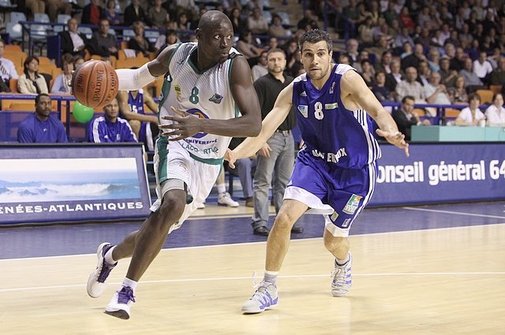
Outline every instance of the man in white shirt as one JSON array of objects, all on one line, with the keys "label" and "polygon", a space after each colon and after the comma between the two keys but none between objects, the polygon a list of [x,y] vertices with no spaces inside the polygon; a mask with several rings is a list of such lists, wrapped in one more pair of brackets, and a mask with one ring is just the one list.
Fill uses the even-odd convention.
[{"label": "man in white shirt", "polygon": [[18,79],[18,75],[13,62],[10,60],[4,57],[5,46],[4,42],[0,39],[0,77],[5,85],[1,85],[1,87],[9,87],[9,81],[12,79]]},{"label": "man in white shirt", "polygon": [[503,106],[504,102],[503,95],[500,93],[494,95],[493,104],[489,106],[486,110],[485,114],[487,118],[487,125],[493,127],[505,127],[505,109]]},{"label": "man in white shirt", "polygon": [[432,72],[429,78],[429,81],[424,87],[425,94],[427,102],[431,104],[443,104],[450,105],[451,103],[450,99],[447,92],[446,85],[440,84],[441,78],[440,74],[437,72]]},{"label": "man in white shirt", "polygon": [[487,83],[487,78],[486,78],[493,70],[493,69],[490,63],[487,59],[487,55],[485,51],[481,51],[479,55],[479,58],[473,62],[473,71],[482,82]]}]

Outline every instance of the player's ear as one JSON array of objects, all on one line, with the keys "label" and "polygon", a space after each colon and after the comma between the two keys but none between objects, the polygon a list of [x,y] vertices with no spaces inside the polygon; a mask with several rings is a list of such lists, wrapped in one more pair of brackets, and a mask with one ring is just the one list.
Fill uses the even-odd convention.
[{"label": "player's ear", "polygon": [[201,32],[200,28],[197,28],[195,31],[195,35],[197,39],[199,39],[200,33]]}]

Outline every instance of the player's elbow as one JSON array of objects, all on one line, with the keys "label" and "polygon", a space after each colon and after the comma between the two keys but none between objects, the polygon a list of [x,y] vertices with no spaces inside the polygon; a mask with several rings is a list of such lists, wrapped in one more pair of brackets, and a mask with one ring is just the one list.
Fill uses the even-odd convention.
[{"label": "player's elbow", "polygon": [[257,123],[255,123],[251,125],[251,126],[248,130],[248,132],[247,137],[256,137],[260,134],[262,127],[261,122]]}]

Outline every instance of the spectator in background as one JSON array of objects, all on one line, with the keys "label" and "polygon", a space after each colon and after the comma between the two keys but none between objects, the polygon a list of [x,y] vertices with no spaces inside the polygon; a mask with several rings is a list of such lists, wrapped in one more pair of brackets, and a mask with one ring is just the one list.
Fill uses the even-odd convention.
[{"label": "spectator in background", "polygon": [[63,124],[51,114],[52,105],[50,95],[43,93],[37,95],[35,99],[35,113],[30,115],[20,123],[17,133],[17,140],[21,143],[65,143],[68,141]]},{"label": "spectator in background", "polygon": [[396,86],[397,100],[403,100],[404,96],[409,96],[414,97],[415,103],[426,104],[426,97],[425,92],[422,85],[417,81],[417,69],[413,67],[408,67],[405,72],[406,72],[405,80],[403,80]]},{"label": "spectator in background", "polygon": [[18,82],[18,92],[24,94],[47,94],[49,93],[46,81],[43,75],[39,74],[39,58],[35,56],[28,56],[24,62],[24,73],[19,77]]},{"label": "spectator in background", "polygon": [[121,23],[121,19],[117,11],[116,10],[116,1],[114,0],[107,0],[106,5],[106,7],[104,13],[104,18],[106,18],[112,26],[119,26]]},{"label": "spectator in background", "polygon": [[425,55],[424,54],[424,49],[422,44],[418,43],[416,43],[414,47],[414,53],[410,55],[403,58],[401,62],[402,68],[406,69],[409,67],[413,67],[417,69],[421,61],[427,61],[427,59]]},{"label": "spectator in background", "polygon": [[89,43],[89,47],[91,54],[97,55],[101,56],[104,60],[109,58],[111,56],[118,57],[118,45],[117,40],[115,34],[112,34],[109,32],[110,24],[108,19],[105,18],[100,20],[99,29],[93,33],[93,35]]},{"label": "spectator in background", "polygon": [[375,64],[375,70],[378,71],[382,71],[386,73],[384,74],[387,74],[391,72],[391,63],[393,59],[393,57],[391,51],[387,50],[382,53],[380,61]]},{"label": "spectator in background", "polygon": [[351,62],[351,65],[354,65],[355,62],[359,62],[359,43],[357,39],[352,38],[348,40],[347,39],[345,53],[349,58]]},{"label": "spectator in background", "polygon": [[368,59],[365,59],[361,61],[361,69],[360,74],[369,88],[371,88],[374,84],[375,71],[371,63]]},{"label": "spectator in background", "polygon": [[109,105],[104,106],[104,116],[97,117],[89,124],[88,133],[88,142],[98,143],[137,142],[137,139],[130,126],[127,120],[119,117],[119,107],[117,99],[114,98]]},{"label": "spectator in background", "polygon": [[133,25],[133,28],[135,36],[128,41],[128,48],[137,51],[137,53],[142,53],[144,56],[149,58],[150,53],[157,51],[156,50],[151,42],[145,38],[144,33],[145,30],[144,23],[140,21],[136,21]]},{"label": "spectator in background", "polygon": [[248,17],[247,22],[247,27],[249,31],[256,35],[257,34],[265,34],[267,33],[269,29],[268,24],[265,19],[262,15],[262,9],[255,7],[252,11],[251,15]]},{"label": "spectator in background", "polygon": [[257,64],[252,67],[252,76],[253,82],[260,78],[268,73],[268,61],[267,56],[268,52],[267,51],[263,51],[260,56]]},{"label": "spectator in background", "polygon": [[460,126],[477,126],[484,122],[486,118],[484,114],[479,108],[480,104],[480,96],[477,94],[471,94],[469,98],[469,106],[464,108],[458,115],[455,121],[455,125]]},{"label": "spectator in background", "polygon": [[401,64],[399,60],[397,59],[393,59],[390,66],[391,72],[387,74],[386,75],[386,85],[389,91],[393,92],[394,96],[395,94],[396,87],[404,78],[403,74],[401,71]]},{"label": "spectator in background", "polygon": [[243,54],[248,61],[250,66],[254,66],[258,61],[259,56],[260,56],[263,49],[256,46],[253,41],[253,37],[250,31],[245,30],[239,35],[239,39],[236,45],[236,49]]},{"label": "spectator in background", "polygon": [[162,0],[154,0],[154,6],[150,7],[148,11],[147,16],[152,26],[156,28],[162,28],[164,27],[166,22],[170,20],[169,15],[166,9],[162,7]]},{"label": "spectator in background", "polygon": [[247,23],[246,21],[242,19],[241,13],[241,9],[239,7],[235,7],[230,10],[230,14],[228,15],[232,23],[233,29],[235,33],[236,34],[240,36],[243,30],[247,30]]},{"label": "spectator in background", "polygon": [[71,84],[73,69],[74,71],[74,61],[73,57],[69,54],[64,54],[62,57],[62,67],[63,73],[59,74],[55,79],[51,88],[51,93],[60,94],[71,94],[72,92],[70,84]]},{"label": "spectator in background", "polygon": [[[254,215],[252,219],[252,226],[254,235],[268,236],[269,232],[267,225],[269,216],[269,205],[268,194],[272,184],[272,197],[277,214],[281,205],[285,189],[289,181],[295,160],[295,146],[292,131],[296,123],[294,111],[292,109],[289,115],[257,153],[257,161],[254,179]],[[283,74],[286,67],[286,55],[281,49],[273,49],[268,52],[268,74],[253,82],[260,102],[262,116],[263,120],[272,109],[279,93],[292,82],[293,78]],[[299,233],[303,232],[303,227],[297,222],[291,232]]]},{"label": "spectator in background", "polygon": [[432,72],[429,78],[429,82],[424,87],[426,99],[428,103],[433,104],[447,105],[451,104],[451,102],[447,89],[444,85],[440,83],[441,78],[439,72]]},{"label": "spectator in background", "polygon": [[503,95],[500,93],[496,93],[493,98],[493,104],[489,106],[486,110],[485,114],[487,119],[487,125],[493,127],[505,127],[505,112]]},{"label": "spectator in background", "polygon": [[411,127],[415,125],[430,125],[429,120],[425,120],[421,121],[417,113],[415,112],[414,107],[415,102],[414,97],[407,95],[402,98],[400,108],[395,109],[392,113],[392,116],[396,123],[400,132],[404,134],[406,140],[411,140]]},{"label": "spectator in background", "polygon": [[176,31],[172,29],[167,29],[165,33],[159,36],[154,46],[155,49],[158,50],[158,53],[162,51],[165,48],[170,45],[172,45],[180,42],[179,38]]},{"label": "spectator in background", "polygon": [[5,45],[4,41],[0,39],[0,77],[1,81],[0,86],[0,92],[6,92],[10,91],[9,84],[11,79],[18,79],[18,75],[15,67],[12,61],[4,57]]},{"label": "spectator in background", "polygon": [[478,58],[473,63],[473,71],[485,85],[488,81],[488,75],[493,71],[492,67],[490,63],[487,59],[487,54],[485,51],[481,51]]},{"label": "spectator in background", "polygon": [[32,19],[33,18],[33,14],[38,14],[45,13],[45,1],[43,0],[25,0],[24,2],[24,6],[29,9],[32,15]]},{"label": "spectator in background", "polygon": [[[125,27],[126,26],[130,26],[139,21],[142,22],[148,23],[148,19],[143,9],[140,4],[140,0],[132,0],[130,5],[127,6],[124,11],[124,15],[123,19]],[[98,0],[93,0],[96,1]]]},{"label": "spectator in background", "polygon": [[466,104],[468,100],[468,95],[465,86],[465,80],[463,76],[457,76],[456,80],[455,81],[455,85],[452,87],[448,88],[448,93],[452,104]]},{"label": "spectator in background", "polygon": [[[254,207],[253,188],[253,174],[255,170],[256,166],[256,157],[255,156],[251,157],[238,159],[235,163],[235,168],[228,167],[229,172],[238,176],[240,180],[246,207]],[[238,146],[245,138],[232,138],[231,143],[230,141],[229,149],[232,150]]]},{"label": "spectator in background", "polygon": [[291,36],[291,31],[284,28],[282,24],[282,18],[277,14],[273,14],[268,32],[268,35],[273,37],[282,38],[287,38]]},{"label": "spectator in background", "polygon": [[439,72],[441,76],[441,83],[442,83],[448,87],[453,87],[458,76],[458,72],[456,70],[450,69],[450,61],[448,57],[446,56],[442,56],[440,60],[440,68]]},{"label": "spectator in background", "polygon": [[492,71],[489,77],[489,84],[492,85],[505,85],[505,56],[501,56],[498,61],[498,67]]},{"label": "spectator in background", "polygon": [[[83,10],[81,19],[81,23],[84,24],[90,24],[98,26],[100,22],[101,19],[105,17],[105,11],[101,5],[101,1],[99,0],[91,0],[91,2],[87,5],[83,7]],[[137,1],[139,0],[135,0],[133,1]]]},{"label": "spectator in background", "polygon": [[432,72],[430,69],[427,61],[421,61],[417,67],[418,71],[417,81],[424,87],[425,86],[429,83],[429,78]]},{"label": "spectator in background", "polygon": [[73,56],[79,55],[83,57],[85,53],[86,41],[87,41],[86,37],[78,32],[78,21],[74,18],[70,18],[67,23],[68,31],[64,31],[60,32],[62,53],[63,54],[69,53]]},{"label": "spectator in background", "polygon": [[465,81],[466,88],[469,93],[473,92],[478,89],[484,87],[483,83],[473,70],[473,64],[471,58],[467,57],[464,62],[464,67],[459,73],[460,75],[464,77]]},{"label": "spectator in background", "polygon": [[380,70],[376,72],[375,77],[375,81],[371,89],[374,94],[379,101],[381,102],[390,101],[394,101],[394,97],[393,96],[392,91],[390,91],[386,85],[386,75],[384,71]]}]

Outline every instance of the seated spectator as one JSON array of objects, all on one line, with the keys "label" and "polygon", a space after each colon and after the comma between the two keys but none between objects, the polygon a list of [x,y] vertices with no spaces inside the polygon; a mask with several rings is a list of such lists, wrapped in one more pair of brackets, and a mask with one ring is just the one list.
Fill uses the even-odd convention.
[{"label": "seated spectator", "polygon": [[124,15],[123,19],[125,27],[126,26],[130,26],[139,21],[142,22],[147,22],[147,17],[144,11],[144,10],[140,4],[140,0],[132,0],[130,5],[127,6],[124,11]]},{"label": "seated spectator", "polygon": [[14,64],[10,59],[4,58],[5,46],[4,41],[0,39],[0,92],[10,92],[9,85],[11,79],[18,79],[18,75]]},{"label": "seated spectator", "polygon": [[106,3],[106,7],[104,13],[104,18],[106,18],[109,22],[109,24],[113,26],[117,26],[121,25],[121,19],[119,14],[116,9],[116,1],[114,0],[108,0]]},{"label": "seated spectator", "polygon": [[421,85],[425,86],[429,83],[429,79],[431,75],[432,71],[431,71],[427,61],[423,61],[419,62],[418,67],[417,66],[418,72],[417,81],[421,83]]},{"label": "seated spectator", "polygon": [[[505,87],[505,56],[501,56],[499,59],[498,63],[498,67],[491,72],[489,80],[489,84],[492,85],[504,85]],[[1,58],[1,53],[0,56]]]},{"label": "seated spectator", "polygon": [[110,24],[108,19],[105,18],[100,21],[99,29],[93,33],[92,39],[88,43],[91,54],[100,56],[104,59],[108,59],[111,55],[117,58],[118,54],[117,41],[115,34],[112,34],[109,32]]},{"label": "seated spectator", "polygon": [[170,45],[172,45],[180,42],[176,31],[172,29],[167,29],[165,33],[159,36],[154,46],[154,48],[158,50],[158,53],[162,51],[165,48]]},{"label": "seated spectator", "polygon": [[267,51],[263,51],[260,56],[259,59],[258,64],[254,65],[252,68],[252,75],[253,81],[255,81],[259,78],[267,74],[268,72],[268,67],[267,69],[268,62]]},{"label": "seated spectator", "polygon": [[412,96],[416,103],[422,104],[426,104],[426,97],[425,92],[422,85],[417,81],[417,69],[413,67],[406,68],[406,76],[405,80],[403,80],[396,86],[397,100],[402,100],[406,96]]},{"label": "seated spectator", "polygon": [[441,76],[441,83],[445,85],[447,86],[445,87],[453,87],[458,76],[458,72],[456,70],[450,69],[450,61],[448,57],[447,56],[443,56],[440,60],[440,68],[439,72]]},{"label": "seated spectator", "polygon": [[128,41],[128,49],[132,49],[137,51],[137,53],[142,53],[144,56],[149,57],[151,53],[156,51],[152,43],[147,40],[144,35],[145,28],[143,22],[137,21],[133,24],[133,28],[135,36]]},{"label": "seated spectator", "polygon": [[275,14],[272,17],[270,26],[268,31],[268,35],[279,38],[287,38],[291,35],[291,31],[284,28],[282,24],[282,19],[279,15]]},{"label": "seated spectator", "polygon": [[255,7],[252,11],[251,15],[248,18],[247,23],[247,27],[250,32],[254,34],[265,34],[267,33],[269,29],[268,24],[265,19],[262,15],[262,9]]},{"label": "seated spectator", "polygon": [[71,94],[72,92],[71,87],[72,75],[74,68],[74,61],[73,57],[69,54],[62,55],[62,65],[63,73],[59,74],[55,79],[51,88],[51,93],[60,94]]},{"label": "seated spectator", "polygon": [[115,97],[109,105],[104,106],[104,115],[94,119],[89,125],[88,134],[88,141],[95,143],[130,142],[137,142],[137,139],[130,126],[127,120],[119,117],[119,107],[117,99]]},{"label": "seated spectator", "polygon": [[466,104],[469,98],[465,87],[465,80],[463,76],[458,76],[455,81],[455,86],[448,89],[449,97],[451,101],[452,104],[462,104],[462,103]]},{"label": "seated spectator", "polygon": [[401,106],[392,112],[392,116],[396,123],[398,127],[399,131],[405,135],[406,140],[411,140],[411,127],[415,125],[430,125],[429,120],[425,120],[421,121],[418,115],[414,110],[414,106],[415,102],[414,97],[406,95],[408,96],[403,97],[401,101]]},{"label": "seated spectator", "polygon": [[392,91],[390,91],[386,85],[386,75],[384,71],[377,71],[375,75],[375,81],[371,89],[374,94],[380,102],[390,101],[394,101],[394,99]]},{"label": "seated spectator", "polygon": [[147,15],[148,19],[151,24],[152,28],[162,28],[164,27],[166,22],[170,20],[169,15],[166,9],[162,7],[162,0],[154,0],[154,4],[153,6],[149,8]]},{"label": "seated spectator", "polygon": [[302,30],[304,31],[308,31],[312,29],[318,29],[317,18],[310,9],[305,9],[304,12],[302,19],[298,21],[297,26],[297,28]]},{"label": "seated spectator", "polygon": [[473,71],[480,80],[485,84],[488,82],[488,76],[493,70],[493,69],[490,63],[487,59],[487,54],[485,51],[481,51],[478,58],[473,63]]},{"label": "seated spectator", "polygon": [[355,62],[359,62],[359,44],[358,40],[352,38],[348,40],[347,39],[345,54],[349,57],[350,61],[353,66]]},{"label": "seated spectator", "polygon": [[416,43],[414,49],[414,53],[402,59],[401,64],[403,69],[404,68],[405,69],[409,67],[413,67],[417,69],[421,61],[427,61],[427,59],[425,55],[424,54],[424,49],[422,44],[418,43]]},{"label": "seated spectator", "polygon": [[391,72],[391,63],[393,59],[392,53],[389,51],[384,51],[381,56],[381,58],[380,62],[376,63],[375,68],[376,71],[382,71],[386,73],[384,74],[387,74]]},{"label": "seated spectator", "polygon": [[247,23],[246,21],[242,19],[241,10],[239,7],[233,7],[230,11],[229,15],[228,15],[232,23],[234,33],[237,35],[241,34],[243,30],[247,30]]},{"label": "seated spectator", "polygon": [[493,104],[489,106],[486,110],[485,114],[487,119],[487,125],[493,127],[505,127],[505,112],[503,95],[500,93],[496,93],[493,98]]},{"label": "seated spectator", "polygon": [[365,59],[361,61],[361,69],[360,74],[369,88],[371,88],[374,84],[375,71],[371,63],[368,59]]},{"label": "seated spectator", "polygon": [[191,30],[191,21],[189,21],[188,16],[186,12],[182,12],[177,16],[176,25],[176,30],[181,30],[186,31]]},{"label": "seated spectator", "polygon": [[253,41],[253,37],[251,31],[243,31],[239,36],[239,40],[237,41],[236,48],[239,52],[243,54],[248,61],[250,66],[254,66],[257,62],[259,57],[264,49],[256,46]]},{"label": "seated spectator", "polygon": [[467,57],[464,62],[463,68],[459,73],[460,75],[464,77],[467,90],[469,93],[484,87],[483,83],[480,79],[473,71],[473,64],[471,58]]},{"label": "seated spectator", "polygon": [[394,95],[396,95],[395,91],[396,89],[397,84],[404,80],[404,77],[401,71],[401,67],[400,62],[398,59],[393,59],[390,66],[391,72],[387,74],[386,75],[386,87],[387,85],[389,91],[393,92]]},{"label": "seated spectator", "polygon": [[450,105],[451,103],[447,89],[444,84],[440,84],[441,78],[439,72],[432,72],[429,78],[429,82],[424,86],[425,94],[427,102],[431,104]]},{"label": "seated spectator", "polygon": [[30,115],[20,123],[17,133],[17,140],[21,143],[65,143],[68,141],[64,126],[59,119],[50,114],[52,105],[50,95],[42,93],[37,95],[35,99],[35,113]]},{"label": "seated spectator", "polygon": [[477,126],[481,124],[481,122],[485,122],[486,117],[479,108],[480,104],[480,96],[477,94],[472,94],[469,98],[469,106],[464,108],[458,115],[455,121],[455,125],[460,126]]},{"label": "seated spectator", "polygon": [[[139,142],[144,143],[147,151],[154,151],[154,139],[158,133],[158,107],[149,93],[141,89],[137,91],[120,91],[117,97],[120,111],[123,117],[128,120],[129,123]],[[144,103],[149,109],[149,111],[144,110]]]},{"label": "seated spectator", "polygon": [[69,53],[73,56],[79,55],[83,57],[85,53],[84,51],[87,41],[86,37],[78,32],[78,21],[74,18],[70,18],[67,23],[68,30],[60,32],[62,53],[63,54]]},{"label": "seated spectator", "polygon": [[46,81],[43,75],[39,74],[39,61],[38,57],[34,56],[28,56],[24,62],[24,73],[19,77],[18,82],[18,92],[24,94],[47,94],[49,93]]},{"label": "seated spectator", "polygon": [[105,12],[103,8],[102,6],[101,8],[101,1],[99,0],[91,0],[91,2],[87,5],[83,7],[81,22],[82,24],[86,24],[99,25],[101,19],[105,17]]}]

